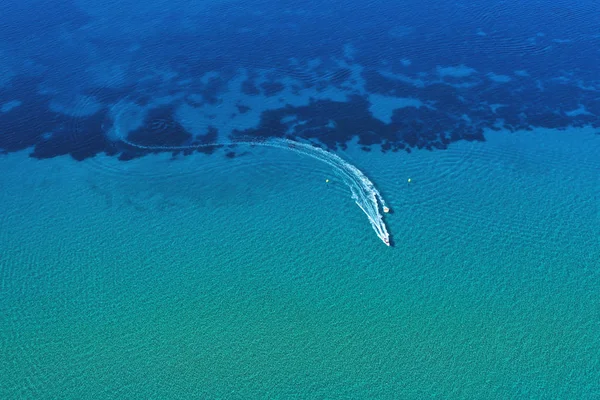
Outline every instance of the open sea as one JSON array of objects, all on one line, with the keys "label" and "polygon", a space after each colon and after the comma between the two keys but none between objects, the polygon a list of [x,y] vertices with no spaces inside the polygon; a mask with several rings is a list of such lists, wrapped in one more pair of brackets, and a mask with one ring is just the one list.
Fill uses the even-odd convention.
[{"label": "open sea", "polygon": [[296,0],[119,1],[99,0],[7,0],[0,15],[0,399],[600,399],[600,3],[532,0],[359,2]]}]

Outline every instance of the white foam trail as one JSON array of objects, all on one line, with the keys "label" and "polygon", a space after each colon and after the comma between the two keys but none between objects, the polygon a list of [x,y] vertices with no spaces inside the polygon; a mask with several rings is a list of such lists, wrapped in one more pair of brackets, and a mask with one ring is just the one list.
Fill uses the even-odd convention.
[{"label": "white foam trail", "polygon": [[356,203],[367,216],[373,228],[378,236],[386,245],[390,246],[390,237],[385,223],[379,209],[380,204],[382,208],[387,206],[380,193],[369,179],[360,170],[337,155],[317,147],[308,144],[286,139],[280,139],[276,138],[258,142],[252,142],[263,144],[267,146],[291,150],[297,153],[309,156],[324,162],[335,168],[340,173],[351,190],[352,196]]},{"label": "white foam trail", "polygon": [[114,138],[132,147],[145,150],[164,150],[168,151],[189,150],[205,147],[211,147],[227,145],[236,145],[243,144],[264,146],[288,150],[317,159],[328,164],[338,171],[351,190],[352,196],[356,203],[367,216],[371,225],[380,239],[388,246],[390,246],[390,237],[379,207],[386,208],[386,204],[380,193],[369,179],[360,170],[337,155],[317,147],[308,144],[287,139],[273,138],[258,140],[206,143],[196,145],[176,146],[147,146],[128,141],[127,134],[120,129],[120,121],[123,111],[119,111],[115,116],[113,130]]}]

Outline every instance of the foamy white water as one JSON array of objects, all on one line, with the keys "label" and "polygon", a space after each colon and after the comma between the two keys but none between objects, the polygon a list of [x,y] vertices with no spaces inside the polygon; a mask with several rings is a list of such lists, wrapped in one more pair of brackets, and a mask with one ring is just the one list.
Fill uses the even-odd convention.
[{"label": "foamy white water", "polygon": [[[114,113],[114,124],[109,136],[132,147],[145,150],[163,150],[167,151],[188,150],[206,147],[229,145],[238,145],[263,146],[292,151],[299,154],[308,156],[326,163],[339,173],[343,180],[349,188],[356,203],[367,216],[372,227],[378,236],[386,245],[390,247],[390,236],[379,207],[386,210],[387,206],[380,193],[370,179],[356,167],[335,154],[310,144],[281,138],[269,138],[262,140],[257,139],[234,141],[221,141],[200,144],[179,146],[148,146],[132,142],[128,138],[128,132],[140,126],[140,109],[136,106],[134,110],[126,107]],[[128,116],[128,110],[133,111],[133,115]],[[128,125],[129,129],[122,128]]]}]

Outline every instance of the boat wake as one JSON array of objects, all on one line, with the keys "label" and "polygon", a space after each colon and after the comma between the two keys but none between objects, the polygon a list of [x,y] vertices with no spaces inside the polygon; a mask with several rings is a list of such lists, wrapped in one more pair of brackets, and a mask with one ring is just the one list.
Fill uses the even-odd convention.
[{"label": "boat wake", "polygon": [[[211,143],[194,144],[178,146],[145,145],[132,142],[128,137],[128,131],[138,124],[127,121],[128,108],[125,107],[113,114],[114,122],[111,133],[113,138],[131,147],[143,150],[156,151],[178,151],[193,150],[198,148],[233,145],[263,146],[290,151],[322,161],[334,168],[344,182],[350,189],[353,199],[360,209],[364,212],[377,235],[387,246],[391,246],[390,236],[379,208],[386,212],[390,212],[379,191],[363,172],[337,155],[314,145],[283,138],[270,138],[260,139],[254,138],[247,140],[238,140],[226,142],[219,141]],[[130,129],[122,128],[129,125]]]}]

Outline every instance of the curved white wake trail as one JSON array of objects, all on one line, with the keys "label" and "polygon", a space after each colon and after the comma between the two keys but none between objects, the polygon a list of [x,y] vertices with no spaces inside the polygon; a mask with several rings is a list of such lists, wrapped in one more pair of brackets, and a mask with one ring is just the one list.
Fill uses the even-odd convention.
[{"label": "curved white wake trail", "polygon": [[317,147],[308,144],[286,139],[279,139],[275,138],[259,142],[249,142],[247,143],[262,144],[272,147],[290,150],[300,154],[306,155],[324,162],[336,169],[341,174],[351,190],[353,198],[356,203],[367,216],[373,228],[379,237],[386,245],[390,246],[390,237],[381,213],[378,206],[387,207],[387,206],[380,193],[369,179],[360,170],[337,155]]},{"label": "curved white wake trail", "polygon": [[115,117],[113,130],[116,139],[132,147],[145,150],[163,150],[167,151],[190,150],[205,147],[211,147],[229,145],[256,145],[288,150],[317,159],[333,167],[342,177],[352,192],[352,196],[356,203],[367,216],[378,237],[388,246],[390,246],[390,236],[380,210],[380,204],[383,209],[388,208],[380,193],[369,179],[360,170],[337,155],[317,147],[308,144],[287,139],[275,138],[260,140],[245,140],[239,141],[206,143],[194,145],[174,146],[151,146],[143,145],[132,142],[127,138],[127,134],[122,132],[119,124],[122,112],[118,112]]}]

